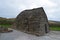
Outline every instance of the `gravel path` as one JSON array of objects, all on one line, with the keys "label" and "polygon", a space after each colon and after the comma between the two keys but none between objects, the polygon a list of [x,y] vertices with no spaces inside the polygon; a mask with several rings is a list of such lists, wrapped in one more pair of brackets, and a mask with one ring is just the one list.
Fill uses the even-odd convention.
[{"label": "gravel path", "polygon": [[43,36],[38,37],[34,35],[27,34],[16,30],[13,30],[13,32],[7,33],[3,33],[1,34],[0,32],[0,40],[60,40],[60,31],[52,31],[49,33]]}]

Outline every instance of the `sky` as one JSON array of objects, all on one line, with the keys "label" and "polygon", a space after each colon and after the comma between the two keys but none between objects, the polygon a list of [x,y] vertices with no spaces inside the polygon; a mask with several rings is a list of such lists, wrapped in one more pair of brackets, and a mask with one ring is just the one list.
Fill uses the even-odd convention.
[{"label": "sky", "polygon": [[60,0],[0,0],[0,17],[13,18],[14,18],[22,11],[26,9],[31,9],[41,7],[43,7],[48,18],[50,20],[60,21]]}]

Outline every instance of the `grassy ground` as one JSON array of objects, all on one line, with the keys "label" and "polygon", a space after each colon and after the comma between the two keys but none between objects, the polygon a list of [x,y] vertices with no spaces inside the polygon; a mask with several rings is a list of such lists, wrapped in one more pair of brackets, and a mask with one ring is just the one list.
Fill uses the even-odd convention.
[{"label": "grassy ground", "polygon": [[50,30],[56,31],[60,31],[60,26],[52,26],[51,25]]},{"label": "grassy ground", "polygon": [[10,25],[0,25],[1,26],[6,28],[10,28],[12,26]]}]

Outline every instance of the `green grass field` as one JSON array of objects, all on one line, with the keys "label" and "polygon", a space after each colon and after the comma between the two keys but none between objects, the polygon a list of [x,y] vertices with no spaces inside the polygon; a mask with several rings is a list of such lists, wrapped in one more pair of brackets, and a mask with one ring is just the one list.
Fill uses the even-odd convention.
[{"label": "green grass field", "polygon": [[1,26],[6,28],[10,28],[12,26],[10,25],[2,25],[4,24],[0,25]]},{"label": "green grass field", "polygon": [[60,31],[60,26],[52,26],[51,25],[50,30],[56,31]]}]

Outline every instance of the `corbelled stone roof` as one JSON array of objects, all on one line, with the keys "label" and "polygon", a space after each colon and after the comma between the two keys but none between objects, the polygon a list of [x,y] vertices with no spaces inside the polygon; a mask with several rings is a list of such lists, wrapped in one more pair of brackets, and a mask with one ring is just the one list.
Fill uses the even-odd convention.
[{"label": "corbelled stone roof", "polygon": [[[37,8],[26,10],[22,11],[16,18],[16,28],[22,31],[33,34],[40,35],[42,35],[46,32],[44,31],[48,32],[49,28],[48,24],[48,20],[43,8],[44,7],[39,7],[41,8]],[[45,31],[45,27],[46,25],[46,29]]]}]

